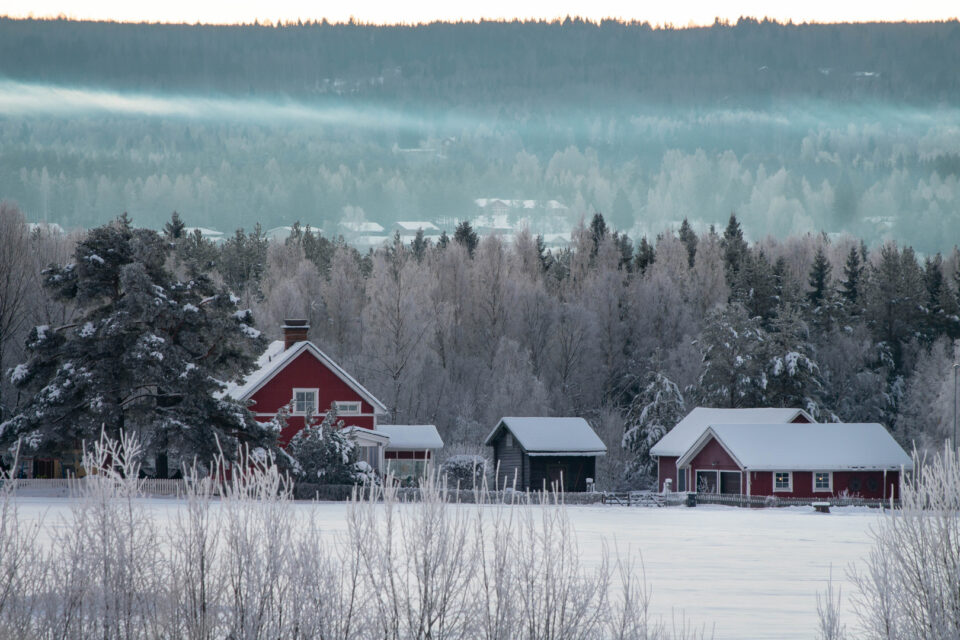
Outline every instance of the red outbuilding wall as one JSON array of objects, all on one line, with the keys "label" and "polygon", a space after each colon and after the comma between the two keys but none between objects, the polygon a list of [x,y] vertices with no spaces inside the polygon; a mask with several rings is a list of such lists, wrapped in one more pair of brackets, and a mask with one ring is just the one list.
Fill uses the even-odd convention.
[{"label": "red outbuilding wall", "polygon": [[[851,495],[870,499],[891,498],[899,498],[899,471],[887,471],[885,481],[883,471],[833,471],[833,492],[813,491],[813,471],[793,471],[793,490],[789,492],[773,491],[773,471],[752,471],[750,481],[750,495],[807,498],[836,496],[846,492]],[[884,480],[886,484],[886,492],[884,492]]]},{"label": "red outbuilding wall", "polygon": [[672,491],[679,491],[676,462],[678,458],[675,456],[660,456],[658,459],[658,491],[664,491],[664,484],[667,479],[672,479],[671,486]]}]

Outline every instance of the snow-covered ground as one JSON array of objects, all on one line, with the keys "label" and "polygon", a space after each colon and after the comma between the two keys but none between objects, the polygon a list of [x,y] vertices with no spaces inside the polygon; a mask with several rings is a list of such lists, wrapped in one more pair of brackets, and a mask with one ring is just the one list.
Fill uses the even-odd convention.
[{"label": "snow-covered ground", "polygon": [[[851,626],[849,596],[854,590],[846,579],[847,567],[863,558],[870,546],[869,529],[880,517],[879,511],[853,507],[833,510],[829,515],[817,514],[809,507],[752,510],[717,506],[681,507],[654,509],[596,505],[567,507],[586,564],[599,562],[603,539],[611,546],[642,552],[649,585],[653,588],[653,609],[669,621],[672,614],[683,612],[689,621],[715,629],[717,639],[808,639],[815,636],[817,591],[823,591],[832,565],[834,581],[842,587],[847,626]],[[69,499],[19,497],[21,519],[44,518],[48,526],[56,526],[69,509]],[[332,532],[345,530],[345,503],[297,504],[296,509],[305,514],[311,509],[325,529]],[[161,521],[181,505],[176,500],[147,500]]]}]

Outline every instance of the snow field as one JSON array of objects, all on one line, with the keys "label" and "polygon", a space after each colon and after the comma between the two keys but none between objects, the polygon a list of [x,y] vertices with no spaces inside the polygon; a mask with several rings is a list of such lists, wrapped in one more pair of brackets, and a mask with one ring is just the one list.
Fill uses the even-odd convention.
[{"label": "snow field", "polygon": [[[746,509],[716,506],[682,507],[658,509],[576,505],[566,508],[576,533],[583,563],[593,567],[601,561],[604,540],[611,551],[642,553],[648,584],[653,590],[652,610],[668,621],[683,614],[689,622],[714,628],[716,639],[786,639],[814,637],[816,625],[816,594],[824,589],[832,567],[834,581],[843,591],[843,609],[848,627],[853,626],[848,600],[854,588],[846,579],[847,566],[860,560],[872,544],[868,531],[881,515],[877,510],[850,507],[833,510],[829,515],[813,513],[812,508]],[[63,525],[72,503],[67,499],[18,497],[19,517],[23,521],[44,520],[46,533]],[[346,531],[346,503],[297,503],[293,509],[299,519],[315,518],[324,533],[335,534]],[[161,528],[184,503],[176,500],[150,499],[143,501]],[[460,508],[476,509],[471,504]]]}]

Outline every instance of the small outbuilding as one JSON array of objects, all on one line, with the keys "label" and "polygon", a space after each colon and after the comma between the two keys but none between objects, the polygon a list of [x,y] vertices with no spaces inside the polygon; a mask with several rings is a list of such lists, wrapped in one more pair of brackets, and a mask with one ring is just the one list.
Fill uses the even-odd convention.
[{"label": "small outbuilding", "polygon": [[683,482],[696,492],[792,498],[835,497],[845,495],[874,499],[897,498],[901,471],[912,471],[912,460],[882,425],[875,423],[812,423],[803,425],[787,424],[715,424],[707,427],[686,452],[678,458],[676,465]]},{"label": "small outbuilding", "polygon": [[584,419],[577,417],[503,417],[485,440],[484,445],[492,447],[494,467],[497,471],[497,486],[502,487],[515,487],[520,490],[539,490],[556,486],[566,492],[582,492],[587,490],[587,479],[596,478],[596,457],[606,455],[607,447]]},{"label": "small outbuilding", "polygon": [[377,432],[388,436],[389,441],[385,449],[385,468],[396,477],[416,479],[426,475],[428,468],[435,455],[445,445],[435,425],[430,424],[418,425],[378,425]]}]

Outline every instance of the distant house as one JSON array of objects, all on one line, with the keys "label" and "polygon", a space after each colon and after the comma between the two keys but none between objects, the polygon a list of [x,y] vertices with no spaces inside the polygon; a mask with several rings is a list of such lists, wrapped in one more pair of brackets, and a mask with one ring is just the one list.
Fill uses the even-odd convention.
[{"label": "distant house", "polygon": [[587,478],[596,478],[596,457],[606,455],[606,446],[584,419],[576,417],[503,417],[485,440],[484,444],[493,448],[494,466],[497,471],[497,486],[515,486],[521,490],[537,490],[557,486],[568,492],[581,492],[587,490]]},{"label": "distant house", "polygon": [[342,231],[348,235],[353,234],[359,235],[364,234],[383,234],[385,230],[383,226],[375,222],[371,222],[365,221],[361,222],[351,221],[341,221],[339,225]]},{"label": "distant house", "polygon": [[436,237],[441,235],[441,229],[429,221],[399,221],[394,224],[394,231],[398,231],[401,236],[414,236],[421,229],[426,237]]},{"label": "distant house", "polygon": [[308,416],[323,418],[331,406],[336,406],[338,418],[344,421],[346,431],[361,449],[359,457],[380,472],[385,472],[385,460],[422,460],[421,468],[443,444],[433,425],[379,427],[377,418],[387,413],[386,407],[369,391],[308,339],[309,326],[305,320],[287,320],[283,326],[284,340],[272,342],[257,362],[257,368],[238,383],[230,383],[223,394],[246,404],[259,422],[270,422],[285,407],[290,410],[286,427],[278,437],[284,447],[295,434],[304,428]]},{"label": "distant house", "polygon": [[753,408],[725,409],[697,407],[678,423],[651,448],[650,455],[658,460],[658,491],[663,491],[666,481],[670,479],[670,486],[673,491],[687,491],[689,486],[686,477],[677,473],[677,460],[689,450],[709,426],[730,423],[746,424],[750,423],[761,424],[812,423],[814,419],[803,410],[792,408]]},{"label": "distant house", "polygon": [[201,227],[186,227],[182,230],[183,236],[191,236],[199,232],[202,238],[213,243],[218,244],[222,242],[226,239],[224,233],[213,229]]},{"label": "distant house", "polygon": [[912,470],[911,459],[881,424],[872,423],[819,423],[805,424],[716,424],[708,426],[676,463],[680,475],[691,489],[701,493],[713,493],[806,498],[828,497],[845,494],[875,499],[898,498],[900,470]]}]

